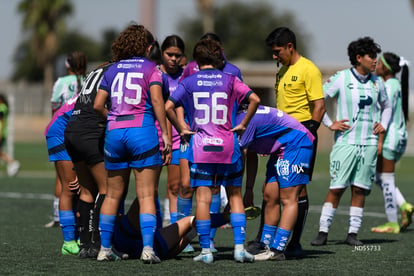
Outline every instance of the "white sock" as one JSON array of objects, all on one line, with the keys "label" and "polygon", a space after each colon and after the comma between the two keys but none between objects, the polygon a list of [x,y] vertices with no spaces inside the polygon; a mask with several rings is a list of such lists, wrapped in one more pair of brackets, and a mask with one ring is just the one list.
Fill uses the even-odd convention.
[{"label": "white sock", "polygon": [[236,244],[235,247],[235,251],[243,251],[244,249],[244,245],[242,244]]},{"label": "white sock", "polygon": [[350,211],[349,228],[348,233],[358,233],[362,223],[363,212],[363,208],[352,206],[350,207]]},{"label": "white sock", "polygon": [[328,233],[334,217],[336,210],[330,202],[325,202],[322,209],[320,218],[319,227],[319,232],[324,232]]},{"label": "white sock", "polygon": [[400,191],[398,187],[395,188],[395,193],[396,203],[398,207],[401,207],[406,201],[404,197]]},{"label": "white sock", "polygon": [[220,191],[221,208],[223,210],[226,206],[228,202],[228,200],[225,188],[224,186],[221,186]]},{"label": "white sock", "polygon": [[380,176],[382,180],[382,188],[384,199],[384,203],[385,211],[387,218],[389,222],[397,222],[398,220],[395,191],[395,174],[393,173],[381,173]]},{"label": "white sock", "polygon": [[166,220],[170,220],[169,202],[169,199],[167,198],[165,198],[164,203],[164,210],[163,219]]},{"label": "white sock", "polygon": [[53,221],[58,222],[60,221],[59,216],[59,199],[58,197],[54,197],[53,206]]}]

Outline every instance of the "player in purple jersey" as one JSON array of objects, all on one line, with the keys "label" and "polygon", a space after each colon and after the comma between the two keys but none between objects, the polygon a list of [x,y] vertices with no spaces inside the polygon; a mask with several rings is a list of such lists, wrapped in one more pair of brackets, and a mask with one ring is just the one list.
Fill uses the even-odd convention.
[{"label": "player in purple jersey", "polygon": [[[181,184],[177,201],[178,214],[179,218],[190,215],[192,207],[192,198],[195,191],[191,188],[189,176],[188,161],[183,158],[180,159],[181,177]],[[236,76],[243,81],[241,72],[239,68],[229,62],[225,58],[224,51],[220,37],[214,33],[205,33],[199,40],[206,39],[215,41],[219,43],[221,47],[224,60],[224,65],[221,70],[226,73]],[[224,197],[223,201],[227,201],[226,195],[220,192],[220,187],[213,188],[213,195],[210,213],[218,213],[220,210],[221,197]],[[181,77],[183,79],[199,71],[198,63],[194,60],[187,65]],[[216,229],[212,229],[210,236],[211,248],[213,252],[217,252],[214,245],[214,240]],[[190,253],[194,251],[190,244],[183,252]]]},{"label": "player in purple jersey", "polygon": [[[171,35],[166,37],[161,45],[162,61],[160,68],[163,73],[162,75],[163,81],[163,94],[167,96],[166,98],[174,92],[178,86],[179,80],[183,72],[183,69],[180,64],[181,60],[184,56],[185,48],[184,41],[178,35]],[[172,159],[170,164],[168,164],[167,193],[164,208],[164,221],[168,221],[174,224],[177,220],[177,198],[180,185],[180,169],[179,165],[180,143],[180,136],[176,130],[168,120],[167,123],[168,128],[172,141]]]},{"label": "player in purple jersey", "polygon": [[[151,49],[154,39],[151,33],[141,25],[132,24],[121,33],[112,45],[115,63],[104,73],[94,104],[94,110],[103,117],[107,117],[107,129],[104,148],[105,167],[108,171],[108,178],[107,193],[101,208],[99,223],[101,234],[101,249],[97,257],[98,261],[109,260],[119,260],[118,256],[114,254],[111,248],[111,242],[117,211],[122,197],[126,190],[131,168],[134,173],[138,201],[140,205],[140,225],[144,248],[140,259],[145,263],[159,263],[160,259],[155,254],[153,249],[154,233],[156,226],[156,220],[155,193],[158,182],[161,165],[166,164],[170,161],[171,142],[168,136],[162,90],[161,72],[157,68],[155,63],[145,57]],[[159,144],[155,120],[158,121],[162,132],[163,144]],[[111,100],[111,106],[109,110],[104,106],[107,99]],[[160,151],[160,145],[162,149],[162,157]]]},{"label": "player in purple jersey", "polygon": [[[189,143],[189,149],[186,156],[189,162],[191,187],[196,189],[196,226],[202,251],[200,255],[195,257],[193,261],[200,261],[206,263],[212,263],[214,259],[210,246],[210,230],[211,226],[210,211],[210,206],[212,198],[212,188],[217,185],[226,185],[231,209],[231,215],[230,219],[233,229],[235,246],[234,259],[238,262],[253,262],[253,256],[244,250],[246,220],[241,195],[242,171],[242,162],[240,149],[238,145],[237,135],[243,132],[254,113],[260,101],[259,97],[237,77],[224,73],[220,70],[224,64],[221,46],[217,41],[205,39],[199,41],[194,48],[193,55],[199,66],[200,71],[184,79],[166,103],[166,110],[170,120],[180,133]],[[243,100],[248,100],[250,104],[245,118],[237,125],[235,120],[238,107]],[[177,106],[182,106],[189,121],[190,130],[185,121],[181,118],[177,119],[174,109]]]},{"label": "player in purple jersey", "polygon": [[[248,151],[260,154],[270,155],[267,165],[266,180],[263,190],[263,197],[266,203],[263,228],[261,240],[263,244],[263,250],[255,255],[255,260],[285,260],[284,251],[296,221],[298,210],[297,200],[301,187],[309,183],[309,172],[314,138],[310,131],[293,117],[275,108],[260,105],[240,140],[240,146]],[[245,118],[245,111],[240,111],[237,116],[237,123]],[[283,208],[281,213],[281,204]]]},{"label": "player in purple jersey", "polygon": [[76,95],[59,108],[54,114],[51,121],[46,128],[45,133],[47,143],[49,158],[49,162],[54,162],[57,175],[61,188],[61,192],[59,198],[59,218],[64,240],[61,250],[63,255],[77,255],[79,251],[79,246],[76,240],[76,218],[73,203],[74,196],[79,193],[79,184],[76,173],[73,170],[73,164],[66,150],[64,143],[64,131],[70,117],[78,95]]}]

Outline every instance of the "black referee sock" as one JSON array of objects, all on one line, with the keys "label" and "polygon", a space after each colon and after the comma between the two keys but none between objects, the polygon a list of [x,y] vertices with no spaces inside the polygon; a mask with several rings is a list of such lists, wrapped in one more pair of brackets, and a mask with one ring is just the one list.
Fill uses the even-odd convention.
[{"label": "black referee sock", "polygon": [[95,243],[100,243],[100,239],[99,222],[100,209],[101,209],[103,202],[105,198],[105,194],[98,194],[97,199],[96,197],[95,205],[91,219],[92,227],[92,241]]},{"label": "black referee sock", "polygon": [[94,203],[88,203],[84,201],[79,199],[77,205],[78,227],[80,242],[80,247],[86,248],[90,245],[92,237],[92,229],[90,223],[90,216],[92,212],[93,214]]},{"label": "black referee sock", "polygon": [[298,214],[297,219],[289,244],[298,244],[300,243],[300,239],[303,231],[307,216],[309,207],[308,195],[301,197],[298,198]]},{"label": "black referee sock", "polygon": [[261,240],[262,233],[264,225],[265,209],[266,203],[267,202],[263,200],[262,203],[261,213],[260,220],[260,226],[255,240],[258,242],[262,241]]}]

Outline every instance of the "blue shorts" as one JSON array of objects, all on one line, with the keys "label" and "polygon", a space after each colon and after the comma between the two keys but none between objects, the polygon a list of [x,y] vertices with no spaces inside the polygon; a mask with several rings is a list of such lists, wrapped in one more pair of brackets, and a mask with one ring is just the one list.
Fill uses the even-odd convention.
[{"label": "blue shorts", "polygon": [[242,185],[243,167],[243,162],[241,158],[237,162],[232,164],[200,163],[189,163],[190,171],[190,183],[192,188],[203,186],[211,187],[220,185],[225,186],[235,186],[237,187]]},{"label": "blue shorts", "polygon": [[309,181],[310,165],[311,160],[313,151],[313,147],[300,147],[298,148],[283,148],[275,154],[270,156],[267,164],[266,179],[266,183],[278,182],[280,188],[293,187],[299,185],[308,184]]},{"label": "blue shorts", "polygon": [[47,136],[46,139],[48,151],[49,159],[50,162],[61,161],[71,161],[71,159],[68,153],[64,144],[64,137],[62,136]]},{"label": "blue shorts", "polygon": [[187,154],[188,156],[189,149],[189,145],[184,143],[182,143],[180,144],[179,155],[179,159],[188,159]]},{"label": "blue shorts", "polygon": [[104,154],[105,168],[108,170],[117,170],[131,168],[143,168],[157,165],[162,166],[162,157],[159,148],[159,141],[156,126],[153,127],[144,127],[140,128],[136,127],[132,128],[124,128],[107,131],[105,139]]},{"label": "blue shorts", "polygon": [[171,165],[177,165],[178,167],[179,163],[180,155],[181,154],[179,149],[175,149],[177,150],[173,150],[172,153],[172,158],[170,164]]}]

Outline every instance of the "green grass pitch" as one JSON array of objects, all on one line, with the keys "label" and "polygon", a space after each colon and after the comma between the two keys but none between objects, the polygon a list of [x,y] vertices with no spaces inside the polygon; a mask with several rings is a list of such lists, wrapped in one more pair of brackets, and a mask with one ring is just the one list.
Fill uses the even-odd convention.
[{"label": "green grass pitch", "polygon": [[[328,238],[328,246],[312,247],[309,242],[317,235],[320,210],[329,186],[328,161],[328,153],[319,153],[313,181],[308,187],[311,206],[302,239],[302,246],[307,254],[305,258],[280,262],[258,262],[250,264],[235,263],[232,256],[233,242],[231,229],[218,229],[216,237],[216,246],[219,251],[212,265],[192,262],[192,256],[181,254],[176,259],[164,261],[157,265],[144,265],[138,260],[131,260],[109,263],[99,263],[95,260],[82,260],[76,257],[61,255],[62,235],[59,228],[44,229],[44,224],[49,221],[51,215],[54,181],[54,167],[48,161],[45,143],[21,144],[16,145],[15,152],[22,165],[21,171],[16,178],[6,177],[4,163],[0,168],[0,275],[163,275],[244,275],[285,275],[289,274],[306,275],[413,275],[414,265],[413,249],[414,241],[414,224],[406,232],[396,235],[371,233],[370,228],[385,222],[382,194],[376,185],[366,200],[363,223],[359,236],[366,246],[356,248],[343,244],[348,228],[348,214],[350,199],[349,190],[343,197]],[[414,157],[404,156],[397,166],[396,174],[397,185],[409,201],[414,201],[413,175]],[[263,182],[266,159],[262,157],[255,187],[255,205],[261,205],[261,186]],[[248,222],[246,233],[248,241],[255,237],[259,222],[259,218]],[[165,169],[160,182],[161,199],[165,197]],[[128,203],[135,196],[131,185]],[[198,240],[194,239],[193,246],[199,251]]]}]

